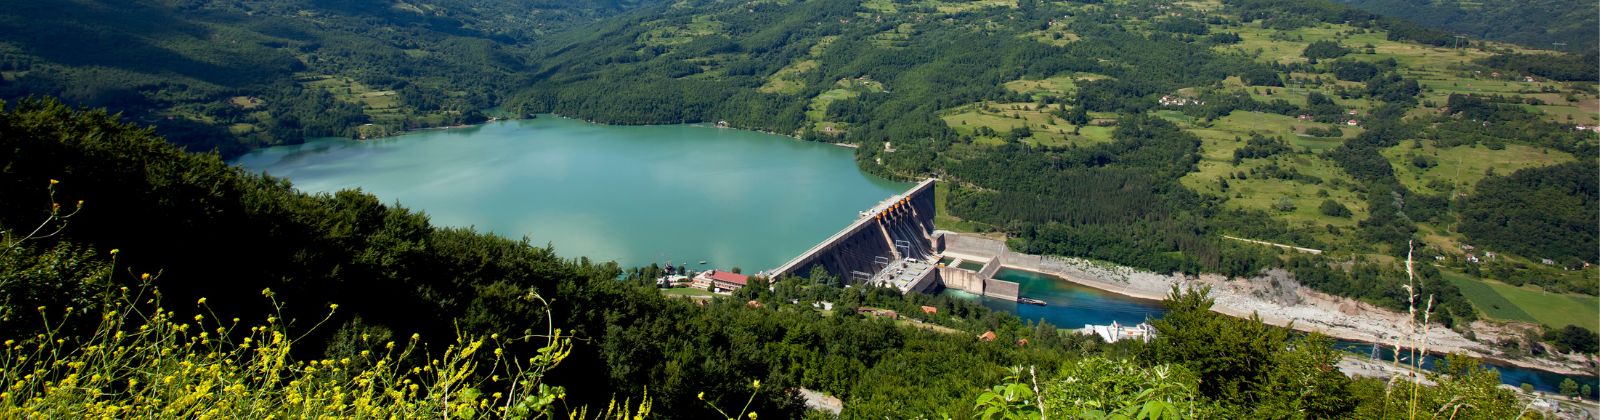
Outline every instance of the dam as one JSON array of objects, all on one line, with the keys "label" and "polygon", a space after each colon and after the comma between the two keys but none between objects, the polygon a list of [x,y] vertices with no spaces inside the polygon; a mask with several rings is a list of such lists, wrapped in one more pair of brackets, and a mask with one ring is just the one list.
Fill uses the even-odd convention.
[{"label": "dam", "polygon": [[[1020,298],[1018,283],[992,278],[1004,263],[1000,257],[978,258],[968,255],[953,261],[944,256],[944,236],[934,231],[935,200],[934,187],[937,180],[930,178],[919,183],[903,193],[891,197],[864,211],[859,212],[856,220],[833,235],[780,266],[763,273],[771,279],[788,275],[805,276],[819,268],[831,275],[847,280],[848,284],[895,287],[904,293],[935,293],[946,287],[968,291],[979,295],[1016,301]],[[967,262],[982,264],[976,269],[962,268]]]}]

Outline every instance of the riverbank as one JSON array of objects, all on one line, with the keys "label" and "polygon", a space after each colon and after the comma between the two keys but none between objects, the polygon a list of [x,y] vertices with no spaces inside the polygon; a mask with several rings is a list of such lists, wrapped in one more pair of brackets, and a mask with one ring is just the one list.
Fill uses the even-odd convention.
[{"label": "riverbank", "polygon": [[[1009,251],[1003,241],[973,235],[943,232],[945,237],[946,250],[959,254],[985,258],[1000,257],[1004,265],[1057,276],[1074,283],[1136,298],[1163,300],[1175,285],[1186,288],[1209,286],[1214,302],[1213,311],[1240,318],[1258,316],[1263,323],[1323,334],[1334,338],[1393,346],[1409,344],[1401,341],[1399,326],[1407,325],[1408,314],[1377,307],[1352,299],[1330,295],[1299,286],[1285,272],[1275,271],[1259,277],[1246,279],[1229,279],[1220,275],[1187,276],[1158,274],[1126,267],[1079,259],[1030,255]],[[1448,328],[1435,324],[1426,329],[1427,351],[1459,354],[1503,364],[1569,375],[1594,375],[1582,360],[1530,359],[1510,359],[1502,357],[1482,343],[1470,339]],[[1479,338],[1491,341],[1502,338],[1486,330]]]}]

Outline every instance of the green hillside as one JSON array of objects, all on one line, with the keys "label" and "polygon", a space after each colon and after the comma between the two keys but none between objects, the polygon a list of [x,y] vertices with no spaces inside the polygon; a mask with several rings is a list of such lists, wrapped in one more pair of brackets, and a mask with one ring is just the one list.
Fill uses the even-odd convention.
[{"label": "green hillside", "polygon": [[[801,388],[841,398],[843,418],[924,417],[974,418],[1005,412],[1036,419],[1041,411],[1131,415],[1160,409],[1165,418],[1270,417],[1394,417],[1411,410],[1504,419],[1522,407],[1513,391],[1499,387],[1494,373],[1469,361],[1453,361],[1448,375],[1429,374],[1430,387],[1403,380],[1349,379],[1335,368],[1340,352],[1327,340],[1213,312],[1204,292],[1173,293],[1157,340],[1109,343],[989,311],[972,302],[867,287],[843,288],[825,274],[756,281],[733,296],[702,303],[661,294],[651,280],[661,272],[558,258],[551,249],[463,230],[433,227],[425,217],[356,191],[312,195],[294,191],[288,182],[227,167],[214,155],[185,154],[147,131],[118,122],[103,112],[81,111],[43,100],[0,105],[0,194],[7,198],[0,215],[0,334],[6,391],[0,394],[0,415],[7,417],[129,416],[134,417],[326,417],[585,418],[812,418],[832,415],[803,408]],[[811,307],[818,300],[835,302],[832,312]]]},{"label": "green hillside", "polygon": [[386,135],[408,129],[482,121],[481,112],[501,102],[495,93],[518,85],[530,62],[529,45],[538,43],[550,32],[585,24],[638,6],[634,1],[518,1],[445,0],[414,2],[363,0],[331,2],[284,0],[257,2],[72,0],[10,3],[0,18],[0,99],[44,94],[82,105],[110,108],[151,126],[192,151],[218,150],[229,157],[263,145],[293,143],[319,136],[365,137]]},{"label": "green hillside", "polygon": [[1481,39],[1509,42],[1539,48],[1553,48],[1572,51],[1587,51],[1597,49],[1595,28],[1600,27],[1600,7],[1593,3],[1579,0],[1547,0],[1525,1],[1489,0],[1473,1],[1445,0],[1411,1],[1407,0],[1336,0],[1372,12],[1405,19],[1425,25]]},{"label": "green hillside", "polygon": [[[423,127],[479,123],[491,117],[551,113],[616,124],[727,123],[811,140],[855,145],[857,163],[868,172],[900,180],[940,176],[941,226],[1005,236],[1016,251],[1090,258],[1165,273],[1252,275],[1280,267],[1311,288],[1401,311],[1408,307],[1394,282],[1410,249],[1425,263],[1416,274],[1436,299],[1431,319],[1464,331],[1474,319],[1518,317],[1477,307],[1440,273],[1450,271],[1559,294],[1600,295],[1593,224],[1576,223],[1600,215],[1594,183],[1600,136],[1579,128],[1600,125],[1600,78],[1591,56],[1542,50],[1474,38],[1463,44],[1450,32],[1328,1],[1214,0],[1195,1],[839,0],[509,2],[478,0],[316,2],[288,0],[257,2],[79,0],[20,4],[0,12],[0,97],[53,96],[74,104],[108,108],[192,151],[218,150],[225,159],[253,148],[323,136],[374,138]],[[352,269],[325,254],[395,261],[346,249],[368,245],[330,240],[325,249],[281,253],[269,264],[321,264],[315,282],[334,282]],[[203,238],[167,245],[225,262]],[[308,235],[304,227],[267,225],[240,235]],[[1229,237],[1315,248],[1322,254],[1298,254]],[[1527,11],[1525,19],[1563,26],[1566,19]],[[1536,183],[1549,170],[1573,181],[1559,186]],[[351,208],[372,208],[363,198],[341,196]],[[371,275],[395,275],[396,269],[374,265]],[[128,238],[160,237],[153,227]]]}]

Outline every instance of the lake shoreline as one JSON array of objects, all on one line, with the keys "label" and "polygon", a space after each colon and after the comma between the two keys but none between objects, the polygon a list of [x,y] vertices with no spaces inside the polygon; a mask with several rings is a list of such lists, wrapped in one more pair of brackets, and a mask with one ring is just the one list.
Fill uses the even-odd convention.
[{"label": "lake shoreline", "polygon": [[[1001,256],[1004,266],[1056,276],[1072,283],[1134,298],[1163,301],[1174,286],[1184,288],[1208,286],[1214,301],[1212,311],[1239,318],[1259,317],[1262,322],[1305,332],[1314,332],[1338,339],[1394,347],[1398,342],[1394,326],[1405,324],[1409,316],[1352,299],[1334,296],[1295,285],[1287,291],[1271,288],[1272,280],[1287,284],[1287,273],[1270,273],[1265,276],[1247,279],[1229,279],[1220,275],[1206,274],[1195,277],[1159,274],[1125,267],[1079,259],[1037,256],[1009,251],[1003,242],[978,236],[943,231],[948,245],[955,253],[979,256]],[[1441,325],[1430,325],[1426,333],[1429,339],[1426,348],[1432,353],[1455,353],[1494,363],[1572,376],[1595,376],[1577,362],[1546,359],[1508,359],[1495,354],[1481,344]]]},{"label": "lake shoreline", "polygon": [[850,150],[819,142],[809,142],[747,130],[720,129],[701,124],[622,126],[592,124],[573,118],[542,114],[530,119],[505,119],[468,127],[454,126],[418,130],[379,141],[359,141],[343,137],[315,138],[301,144],[259,149],[229,161],[232,165],[290,180],[296,188],[312,194],[359,188],[385,201],[426,212],[436,225],[477,229],[510,238],[528,237],[536,244],[554,243],[557,256],[616,262],[625,267],[710,262],[695,269],[763,268],[777,266],[858,217],[858,212],[911,185],[860,170]]}]

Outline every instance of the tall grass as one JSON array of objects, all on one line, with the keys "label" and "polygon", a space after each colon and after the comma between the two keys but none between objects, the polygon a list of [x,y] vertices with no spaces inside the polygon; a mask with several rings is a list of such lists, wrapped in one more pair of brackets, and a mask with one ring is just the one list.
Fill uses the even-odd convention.
[{"label": "tall grass", "polygon": [[[561,411],[571,418],[591,417],[586,409],[564,410],[565,391],[542,382],[543,375],[571,353],[570,340],[555,329],[545,336],[508,339],[460,335],[440,354],[429,354],[416,334],[404,343],[384,342],[356,356],[338,359],[296,360],[291,356],[301,337],[291,335],[277,315],[268,315],[260,322],[216,319],[203,298],[196,302],[196,316],[182,320],[163,307],[153,276],[141,275],[145,286],[112,290],[98,310],[36,308],[46,327],[34,336],[6,339],[0,358],[0,418],[154,417],[169,418],[395,417],[476,418],[492,417],[553,418]],[[630,401],[613,404],[593,416],[608,418],[645,417],[651,405],[646,395],[636,406]],[[523,339],[546,341],[531,358],[510,358],[503,346]],[[61,327],[80,317],[96,317],[99,325],[84,337],[63,336]],[[270,289],[262,292],[279,309]],[[338,305],[330,305],[330,318]]]}]

